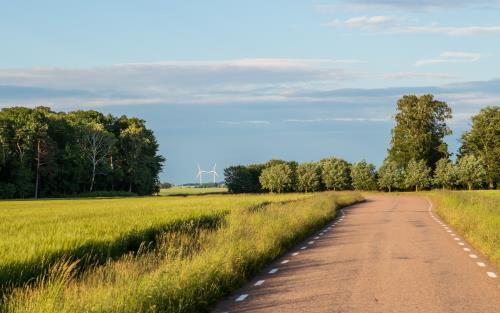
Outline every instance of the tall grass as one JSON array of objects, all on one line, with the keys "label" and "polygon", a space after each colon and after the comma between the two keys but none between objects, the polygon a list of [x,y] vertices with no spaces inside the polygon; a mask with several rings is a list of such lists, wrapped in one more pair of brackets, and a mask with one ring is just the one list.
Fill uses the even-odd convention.
[{"label": "tall grass", "polygon": [[286,203],[271,203],[258,209],[240,208],[232,210],[227,217],[224,226],[216,230],[193,230],[168,234],[162,238],[162,244],[156,250],[137,256],[132,255],[86,272],[82,278],[71,277],[71,271],[65,270],[72,265],[68,263],[55,273],[63,271],[64,275],[54,275],[47,282],[41,281],[34,287],[19,288],[7,299],[4,308],[6,312],[182,312],[207,312],[217,300],[231,292],[298,241],[334,217],[337,209],[361,200],[361,195],[353,193],[322,193],[302,200]]},{"label": "tall grass", "polygon": [[174,230],[186,224],[194,223],[209,228],[216,227],[227,213],[236,208],[249,208],[272,202],[280,202],[300,199],[307,196],[296,194],[285,195],[250,195],[240,196],[226,195],[178,198],[172,197],[148,197],[117,199],[84,199],[29,201],[0,201],[0,295],[10,286],[16,286],[46,273],[50,266],[62,258],[69,260],[81,259],[81,265],[90,262],[102,262],[111,257],[118,257],[130,251],[135,251],[141,243],[153,241],[159,233]]},{"label": "tall grass", "polygon": [[440,217],[455,228],[460,235],[461,235],[486,256],[490,258],[492,263],[500,268],[500,191],[435,191],[429,194],[436,206],[436,210]]}]

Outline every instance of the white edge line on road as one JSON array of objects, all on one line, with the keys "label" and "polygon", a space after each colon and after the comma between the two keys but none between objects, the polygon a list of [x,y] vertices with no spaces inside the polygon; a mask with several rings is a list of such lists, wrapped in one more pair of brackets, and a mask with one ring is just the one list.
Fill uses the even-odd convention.
[{"label": "white edge line on road", "polygon": [[244,301],[248,296],[248,294],[244,294],[240,295],[238,298],[237,297],[235,301],[238,302]]},{"label": "white edge line on road", "polygon": [[497,278],[497,277],[496,273],[492,272],[487,272],[487,275],[492,278]]},{"label": "white edge line on road", "polygon": [[261,280],[257,281],[254,285],[254,286],[258,286],[262,285],[265,281],[266,280]]}]

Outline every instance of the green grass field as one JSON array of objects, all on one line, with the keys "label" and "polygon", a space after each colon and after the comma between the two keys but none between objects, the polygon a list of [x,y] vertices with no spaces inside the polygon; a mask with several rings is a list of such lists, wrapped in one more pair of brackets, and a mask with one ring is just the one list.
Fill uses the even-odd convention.
[{"label": "green grass field", "polygon": [[[156,220],[172,221],[183,217],[182,213],[197,214],[225,214],[222,222],[213,227],[202,227],[198,224],[190,224],[185,227],[163,232],[157,239],[157,243],[153,248],[134,254],[127,254],[114,260],[109,258],[106,263],[90,267],[78,275],[76,269],[78,262],[59,262],[37,283],[20,288],[5,296],[2,312],[208,312],[213,303],[241,284],[275,258],[291,247],[295,243],[333,218],[337,208],[362,200],[358,193],[321,193],[317,194],[253,195],[220,195],[126,199],[62,202],[47,202],[44,210],[30,202],[14,202],[20,206],[7,208],[8,202],[0,211],[6,216],[24,216],[27,223],[53,232],[52,238],[64,246],[64,233],[72,229],[66,227],[65,223],[55,224],[37,222],[56,212],[68,221],[76,217],[75,226],[83,223],[93,230],[78,234],[81,243],[104,234],[103,227],[112,233],[121,234],[134,229],[131,225],[150,225],[148,210],[156,212]],[[8,245],[8,241],[16,240],[17,244],[32,245],[30,241],[12,233],[10,228],[10,239],[2,238],[3,244]],[[42,211],[38,217],[32,217],[27,211],[33,213],[37,210]],[[131,201],[126,211],[122,211],[127,201]],[[114,232],[113,227],[123,230]],[[134,209],[144,213],[135,214]],[[92,220],[98,224],[92,227]]]},{"label": "green grass field", "polygon": [[474,246],[482,253],[490,258],[491,262],[500,268],[500,190],[496,190],[488,191],[485,190],[481,191],[434,191],[429,194],[436,206],[436,210],[441,218],[453,227],[462,236]]},{"label": "green grass field", "polygon": [[110,257],[117,257],[127,252],[136,250],[142,242],[152,241],[160,233],[194,223],[207,228],[214,227],[233,209],[257,207],[270,202],[280,202],[300,199],[308,196],[298,194],[270,195],[209,195],[202,197],[145,197],[114,199],[86,199],[23,201],[0,201],[0,260],[0,287],[11,284],[18,285],[44,273],[52,263],[61,258],[80,259],[87,258],[88,262],[103,261]]},{"label": "green grass field", "polygon": [[161,189],[160,194],[160,195],[164,196],[181,195],[198,195],[215,194],[219,194],[228,193],[227,188],[215,188],[217,187],[201,188],[179,187],[174,187],[166,189]]}]

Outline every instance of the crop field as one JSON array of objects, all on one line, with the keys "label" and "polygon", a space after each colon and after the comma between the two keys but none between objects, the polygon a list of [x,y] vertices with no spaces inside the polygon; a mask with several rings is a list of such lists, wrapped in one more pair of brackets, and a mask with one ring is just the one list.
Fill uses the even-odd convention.
[{"label": "crop field", "polygon": [[220,188],[216,187],[201,188],[179,187],[174,187],[166,189],[161,189],[160,194],[160,195],[164,196],[179,195],[197,195],[214,194],[218,194],[227,193],[228,192],[227,188],[221,187]]},{"label": "crop field", "polygon": [[460,235],[470,242],[485,255],[495,264],[500,267],[500,190],[482,191],[434,191],[429,194],[436,205],[436,210],[440,216],[445,221],[454,227]]},{"label": "crop field", "polygon": [[[336,208],[362,200],[358,193],[318,193],[314,194],[253,195],[220,195],[87,200],[0,201],[0,220],[9,222],[0,224],[2,235],[0,242],[0,272],[2,276],[4,298],[0,312],[140,312],[173,311],[177,312],[208,311],[213,303],[238,286],[296,242],[335,216]],[[19,285],[35,277],[39,277],[25,285]],[[10,283],[17,288],[6,288]],[[151,244],[142,250],[145,242]]]},{"label": "crop field", "polygon": [[215,227],[227,213],[236,208],[250,208],[273,202],[280,202],[300,199],[308,196],[297,194],[285,195],[224,195],[197,197],[145,197],[114,199],[86,199],[30,201],[0,201],[0,259],[0,286],[22,283],[42,273],[56,260],[62,257],[81,259],[85,257],[93,261],[119,256],[126,252],[136,250],[141,243],[151,241],[160,233],[190,223],[199,224],[204,227]]}]

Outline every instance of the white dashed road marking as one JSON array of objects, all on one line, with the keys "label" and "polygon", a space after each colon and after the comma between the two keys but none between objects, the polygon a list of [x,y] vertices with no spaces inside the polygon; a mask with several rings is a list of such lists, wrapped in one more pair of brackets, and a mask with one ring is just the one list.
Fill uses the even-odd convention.
[{"label": "white dashed road marking", "polygon": [[244,301],[248,296],[248,294],[244,294],[240,295],[238,298],[237,297],[235,301],[238,302]]},{"label": "white dashed road marking", "polygon": [[306,248],[308,247],[304,246],[299,249],[303,250],[308,249]]},{"label": "white dashed road marking", "polygon": [[289,262],[289,260],[285,260],[281,262],[281,264],[285,264]]},{"label": "white dashed road marking", "polygon": [[258,286],[262,285],[265,281],[266,280],[261,280],[257,281],[254,285],[254,286]]},{"label": "white dashed road marking", "polygon": [[292,256],[296,256],[300,253],[298,252],[296,252],[292,254]]},{"label": "white dashed road marking", "polygon": [[486,266],[485,263],[481,262],[477,262],[477,265],[481,267],[485,267]]},{"label": "white dashed road marking", "polygon": [[275,268],[271,270],[270,269],[269,274],[276,274],[274,273],[278,272],[279,269],[277,268]]},{"label": "white dashed road marking", "polygon": [[468,256],[475,259],[476,258],[478,258],[477,255],[473,254],[471,254]]},{"label": "white dashed road marking", "polygon": [[487,275],[492,278],[497,278],[497,275],[493,272],[487,272]]},{"label": "white dashed road marking", "polygon": [[315,242],[313,241],[309,241],[308,244],[311,245]]},{"label": "white dashed road marking", "polygon": [[467,252],[472,251],[468,248],[463,248],[463,250]]}]

